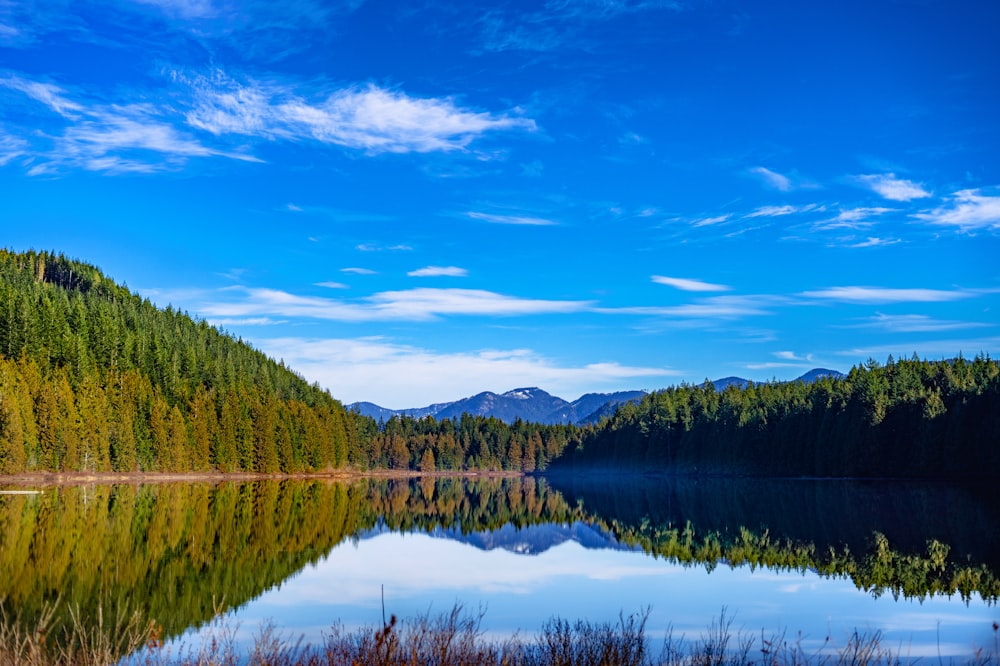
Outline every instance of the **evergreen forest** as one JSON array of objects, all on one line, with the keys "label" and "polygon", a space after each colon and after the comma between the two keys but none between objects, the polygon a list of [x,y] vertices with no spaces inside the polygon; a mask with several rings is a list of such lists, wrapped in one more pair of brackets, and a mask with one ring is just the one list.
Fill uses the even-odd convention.
[{"label": "evergreen forest", "polygon": [[737,474],[769,476],[995,479],[1000,475],[1000,364],[986,356],[930,362],[918,358],[896,361],[891,356],[883,366],[872,360],[853,368],[844,378],[822,377],[813,382],[773,382],[716,390],[710,381],[698,386],[684,385],[649,394],[638,404],[624,405],[557,463],[560,470],[627,469],[703,474]]},{"label": "evergreen forest", "polygon": [[238,339],[171,307],[161,309],[108,278],[96,267],[52,253],[0,251],[0,475],[39,471],[72,472],[200,472],[309,473],[341,468],[423,470],[509,469],[530,471],[543,468],[572,441],[574,429],[522,423],[508,425],[494,418],[466,416],[454,421],[397,417],[383,424],[347,410],[326,391]]},{"label": "evergreen forest", "polygon": [[843,378],[823,377],[813,382],[769,382],[715,389],[711,383],[678,386],[648,394],[639,404],[626,403],[597,426],[545,425],[470,415],[441,420],[396,416],[383,423],[347,410],[329,393],[243,341],[171,307],[160,308],[104,275],[98,268],[51,252],[0,250],[0,475],[33,472],[197,472],[312,473],[338,469],[371,470],[565,472],[607,469],[688,474],[926,478],[994,478],[1000,475],[1000,364],[986,356],[933,361],[916,358],[859,364]]}]

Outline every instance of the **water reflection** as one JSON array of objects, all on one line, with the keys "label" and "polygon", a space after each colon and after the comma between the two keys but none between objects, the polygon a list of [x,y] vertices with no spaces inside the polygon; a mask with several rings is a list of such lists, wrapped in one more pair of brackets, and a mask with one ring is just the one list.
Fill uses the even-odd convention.
[{"label": "water reflection", "polygon": [[37,496],[0,495],[0,600],[8,617],[32,625],[47,604],[78,608],[83,619],[125,604],[162,625],[165,636],[194,640],[195,632],[218,612],[234,612],[240,631],[250,634],[259,620],[274,618],[292,634],[315,638],[338,618],[349,627],[379,623],[383,596],[390,611],[403,617],[460,603],[488,606],[484,627],[500,635],[534,631],[553,615],[599,621],[652,606],[649,629],[698,636],[725,605],[750,629],[805,631],[804,642],[859,628],[879,628],[906,641],[913,657],[940,624],[957,655],[990,640],[994,616],[997,591],[998,504],[972,490],[833,483],[660,480],[611,484],[607,479],[423,479],[419,481],[368,480],[349,484],[305,481],[57,487]]},{"label": "water reflection", "polygon": [[965,603],[958,598],[936,597],[922,601],[875,598],[857,589],[849,580],[806,573],[722,566],[710,572],[703,567],[687,567],[631,551],[589,550],[570,540],[531,557],[500,549],[485,551],[468,544],[437,539],[425,534],[382,533],[360,542],[336,547],[329,556],[235,614],[247,641],[256,626],[270,618],[281,618],[291,635],[317,641],[329,627],[328,618],[340,618],[348,628],[379,625],[382,615],[382,589],[387,611],[405,617],[448,608],[457,601],[485,607],[484,627],[495,637],[534,631],[552,616],[613,622],[620,614],[650,608],[649,635],[662,638],[669,626],[675,634],[697,639],[725,607],[737,619],[736,627],[767,636],[787,630],[789,639],[798,640],[809,653],[844,645],[854,629],[883,632],[887,644],[910,657],[940,654],[945,657],[971,654],[974,646],[991,645],[995,607]]}]

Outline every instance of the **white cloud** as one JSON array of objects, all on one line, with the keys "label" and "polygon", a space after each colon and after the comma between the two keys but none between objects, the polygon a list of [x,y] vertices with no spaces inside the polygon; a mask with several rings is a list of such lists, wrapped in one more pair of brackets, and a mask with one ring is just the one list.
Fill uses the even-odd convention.
[{"label": "white cloud", "polygon": [[986,338],[958,339],[924,340],[917,341],[909,340],[904,342],[858,347],[835,352],[839,355],[862,359],[869,358],[884,358],[891,354],[898,358],[907,358],[914,353],[923,358],[954,358],[960,353],[970,359],[980,353],[988,353],[995,358],[997,353],[1000,349],[1000,337],[988,337]]},{"label": "white cloud", "polygon": [[969,322],[946,320],[938,320],[922,314],[892,315],[877,313],[875,316],[856,326],[862,328],[875,328],[895,332],[932,332],[970,328],[982,327],[987,325],[979,322]]},{"label": "white cloud", "polygon": [[223,318],[213,319],[210,323],[214,326],[224,328],[231,326],[266,326],[284,324],[288,322],[284,320],[277,320],[265,317],[251,317],[249,318]]},{"label": "white cloud", "polygon": [[317,381],[339,399],[348,402],[368,400],[385,407],[400,409],[453,400],[482,391],[486,387],[500,392],[519,386],[540,386],[551,393],[574,399],[587,392],[621,390],[663,383],[678,373],[666,368],[625,366],[612,361],[575,365],[563,364],[527,349],[487,349],[456,352],[444,352],[393,343],[382,339],[315,339],[281,338],[255,341],[265,353],[275,358],[281,358],[311,381]]},{"label": "white cloud", "polygon": [[869,237],[864,241],[856,242],[847,246],[851,248],[856,248],[879,247],[893,245],[902,242],[901,239],[896,238],[894,239],[887,239],[876,237]]},{"label": "white cloud", "polygon": [[792,190],[792,182],[788,177],[764,167],[758,166],[749,169],[749,173],[753,175],[763,182],[767,187],[785,192]]},{"label": "white cloud", "polygon": [[878,304],[920,302],[948,302],[972,297],[978,293],[970,290],[945,290],[914,288],[888,288],[853,286],[845,286],[805,292],[801,295],[813,299],[852,303]]},{"label": "white cloud", "polygon": [[699,292],[710,292],[727,291],[731,289],[728,285],[715,284],[693,279],[670,277],[655,275],[650,278],[655,283],[670,286],[684,291]]},{"label": "white cloud", "polygon": [[723,223],[730,219],[732,215],[726,214],[723,215],[698,219],[692,221],[693,226],[696,227],[710,226]]},{"label": "white cloud", "polygon": [[19,137],[8,134],[0,126],[0,166],[3,166],[17,158],[26,155],[29,148],[29,143]]},{"label": "white cloud", "polygon": [[[243,149],[233,150],[218,143],[247,136],[276,141],[313,141],[362,151],[368,154],[466,150],[472,141],[494,131],[536,131],[535,123],[512,112],[496,114],[461,107],[451,98],[420,98],[372,85],[343,88],[309,99],[298,93],[295,85],[240,83],[218,70],[211,76],[189,76],[176,71],[168,73],[174,85],[166,97],[145,93],[143,104],[124,104],[111,100],[86,100],[53,83],[36,81],[20,76],[0,77],[0,87],[17,91],[54,112],[60,125],[46,132],[19,132],[31,144],[25,152],[33,161],[29,174],[55,173],[66,167],[109,172],[149,172],[177,168],[193,157],[224,157],[247,161],[261,161]],[[147,0],[180,15],[199,16],[212,9],[208,2]]]},{"label": "white cloud", "polygon": [[499,215],[470,211],[465,213],[468,218],[491,223],[513,225],[544,226],[550,226],[557,225],[557,222],[547,219],[529,216],[511,215]]},{"label": "white cloud", "polygon": [[813,362],[813,356],[809,354],[802,356],[797,355],[794,351],[779,351],[773,353],[774,356],[785,361],[793,361],[803,363],[809,363]]},{"label": "white cloud", "polygon": [[748,369],[753,370],[767,370],[793,368],[808,368],[812,366],[808,363],[798,362],[779,362],[770,362],[748,363],[744,366]]},{"label": "white cloud", "polygon": [[619,314],[702,320],[730,319],[771,314],[767,307],[785,303],[788,299],[772,296],[717,296],[702,299],[695,303],[673,306],[643,306],[612,308],[595,308],[594,311],[609,314]]},{"label": "white cloud", "polygon": [[315,283],[315,287],[316,286],[333,289],[347,289],[350,287],[343,283],[332,281],[324,281],[322,282]]},{"label": "white cloud", "polygon": [[816,229],[836,229],[840,228],[855,229],[860,229],[872,227],[872,223],[871,218],[892,212],[896,209],[881,207],[859,207],[855,208],[841,210],[836,217],[824,221],[816,225]]},{"label": "white cloud", "polygon": [[52,84],[35,82],[15,76],[0,80],[0,85],[19,91],[56,112],[67,124],[54,133],[31,133],[35,143],[22,152],[35,160],[28,173],[34,175],[55,173],[66,167],[114,173],[129,172],[152,172],[181,165],[190,157],[221,156],[239,160],[260,162],[249,154],[213,149],[169,123],[169,112],[150,104],[112,104],[96,103],[86,104],[71,100],[63,89]]},{"label": "white cloud", "polygon": [[931,224],[947,226],[954,226],[964,231],[983,229],[993,230],[1000,229],[1000,196],[983,194],[980,189],[970,189],[956,192],[949,199],[946,205],[933,210],[917,214],[915,217]]},{"label": "white cloud", "polygon": [[560,301],[519,298],[482,290],[421,288],[403,291],[380,292],[356,301],[348,301],[295,295],[284,291],[261,288],[234,288],[227,292],[245,294],[245,299],[207,302],[197,305],[197,311],[210,320],[225,317],[278,316],[354,322],[399,320],[416,321],[432,320],[445,315],[476,316],[522,316],[526,315],[579,312],[588,310],[592,304],[581,301]]},{"label": "white cloud", "polygon": [[811,204],[802,206],[785,205],[779,206],[763,206],[744,216],[747,218],[770,217],[777,217],[814,211],[823,210],[823,207],[816,204]]},{"label": "white cloud", "polygon": [[196,77],[190,80],[180,73],[175,73],[176,79],[190,82],[195,94],[194,108],[186,115],[190,125],[217,135],[236,134],[299,141],[308,139],[364,151],[370,154],[464,150],[473,140],[488,132],[513,130],[533,132],[537,129],[535,121],[510,114],[494,114],[461,108],[450,98],[419,98],[372,84],[336,90],[313,101],[301,96],[292,86],[254,82],[240,83],[218,70],[210,77]]},{"label": "white cloud", "polygon": [[339,270],[344,273],[363,275],[374,275],[378,273],[373,270],[365,268],[359,267],[346,267]]},{"label": "white cloud", "polygon": [[898,178],[892,173],[855,176],[856,180],[886,199],[894,201],[909,201],[914,199],[930,197],[931,193],[924,189],[922,185],[903,179]]},{"label": "white cloud", "polygon": [[418,269],[408,272],[407,275],[413,277],[434,277],[438,276],[451,277],[466,277],[468,273],[467,269],[453,266],[442,267],[440,266],[429,266]]},{"label": "white cloud", "polygon": [[99,158],[111,155],[120,151],[147,150],[175,156],[223,156],[250,161],[261,161],[251,156],[220,152],[207,147],[180,132],[172,126],[155,119],[146,107],[131,106],[127,107],[114,107],[114,111],[93,113],[90,119],[67,129],[60,144],[63,154],[72,155],[78,152],[82,158]]},{"label": "white cloud", "polygon": [[377,252],[388,251],[392,252],[403,251],[411,251],[414,249],[410,246],[400,244],[389,246],[381,246],[373,244],[358,244],[355,249],[364,252]]},{"label": "white cloud", "polygon": [[56,85],[28,80],[20,77],[13,76],[0,79],[0,85],[19,91],[33,99],[47,106],[58,114],[65,117],[77,117],[79,112],[84,110],[81,105],[68,99],[65,95],[65,91]]}]

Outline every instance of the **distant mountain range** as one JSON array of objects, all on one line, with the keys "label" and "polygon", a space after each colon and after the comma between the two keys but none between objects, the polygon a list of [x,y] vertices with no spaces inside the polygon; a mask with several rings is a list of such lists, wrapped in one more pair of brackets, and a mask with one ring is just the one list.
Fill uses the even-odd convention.
[{"label": "distant mountain range", "polygon": [[484,392],[454,402],[434,404],[425,407],[394,410],[384,408],[369,402],[361,402],[347,405],[348,410],[358,410],[361,414],[383,421],[397,415],[405,415],[417,418],[432,416],[436,419],[457,419],[463,414],[494,417],[510,424],[518,419],[528,422],[550,424],[589,423],[591,415],[609,405],[613,407],[623,402],[640,400],[646,393],[642,391],[625,391],[613,393],[589,393],[570,403],[536,387],[514,389],[502,394]]},{"label": "distant mountain range", "polygon": [[[416,418],[431,416],[437,419],[458,419],[463,413],[496,418],[510,424],[518,419],[529,422],[547,424],[574,424],[581,425],[598,422],[615,411],[619,405],[625,402],[639,402],[647,393],[643,391],[625,391],[610,393],[587,393],[571,403],[536,387],[514,389],[501,394],[486,391],[454,402],[432,404],[424,407],[393,410],[368,402],[357,402],[345,407],[377,420],[386,421],[396,415],[405,415]],[[793,381],[812,382],[823,377],[841,378],[843,374],[834,370],[815,368]],[[742,388],[756,382],[738,377],[727,377],[711,382],[716,390],[721,391],[732,384]]]}]

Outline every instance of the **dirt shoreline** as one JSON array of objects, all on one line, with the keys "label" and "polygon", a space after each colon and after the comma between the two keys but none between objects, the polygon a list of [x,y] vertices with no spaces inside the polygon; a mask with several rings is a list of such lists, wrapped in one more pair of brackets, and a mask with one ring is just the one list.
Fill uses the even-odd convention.
[{"label": "dirt shoreline", "polygon": [[401,479],[429,477],[436,478],[515,478],[524,476],[523,472],[507,471],[446,471],[424,472],[405,470],[367,470],[339,469],[313,473],[276,474],[239,472],[231,473],[217,471],[172,473],[168,472],[133,472],[129,473],[107,472],[37,472],[6,475],[0,475],[0,488],[7,486],[20,487],[30,486],[47,488],[60,486],[94,484],[131,484],[208,482],[213,483],[265,480],[318,480],[344,482],[376,478]]}]

